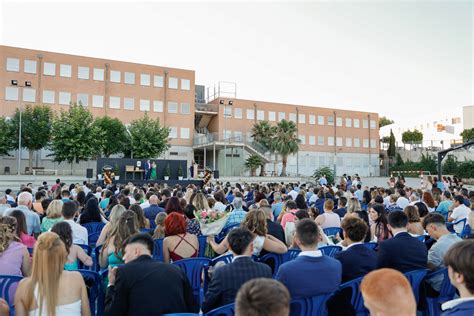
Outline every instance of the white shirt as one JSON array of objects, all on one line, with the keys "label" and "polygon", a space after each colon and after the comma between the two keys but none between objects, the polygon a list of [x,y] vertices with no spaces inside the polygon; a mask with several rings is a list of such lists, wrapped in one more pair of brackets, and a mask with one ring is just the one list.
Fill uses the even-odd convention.
[{"label": "white shirt", "polygon": [[407,206],[409,205],[409,200],[407,198],[403,197],[400,197],[398,198],[396,203],[399,208],[403,209]]},{"label": "white shirt", "polygon": [[353,243],[347,246],[345,249],[346,250],[353,246],[363,244],[363,242],[357,242]]},{"label": "white shirt", "polygon": [[73,239],[73,243],[76,244],[81,244],[88,245],[88,233],[87,229],[79,224],[78,224],[71,219],[72,220],[64,220],[64,222],[66,222],[70,224],[72,231]]},{"label": "white shirt", "polygon": [[226,205],[219,201],[217,201],[214,206],[214,209],[217,211],[224,212],[226,208]]},{"label": "white shirt", "polygon": [[443,311],[448,310],[446,309],[451,309],[460,304],[466,302],[474,300],[474,297],[470,297],[466,298],[460,298],[448,301],[448,302],[443,303],[441,307]]},{"label": "white shirt", "polygon": [[[454,221],[458,221],[468,217],[471,211],[469,207],[468,207],[463,204],[461,204],[461,205],[453,209],[451,216],[454,220]],[[464,226],[463,223],[459,223],[454,226],[454,231],[455,229],[456,233],[461,233]]]},{"label": "white shirt", "polygon": [[150,204],[148,200],[146,200],[146,201],[140,204],[140,206],[142,209],[146,208],[150,206]]},{"label": "white shirt", "polygon": [[287,194],[291,196],[293,200],[296,200],[296,198],[298,194],[299,193],[294,190],[291,191]]},{"label": "white shirt", "polygon": [[320,257],[322,256],[322,252],[320,250],[316,250],[314,251],[302,251],[297,255],[300,256],[316,257]]}]

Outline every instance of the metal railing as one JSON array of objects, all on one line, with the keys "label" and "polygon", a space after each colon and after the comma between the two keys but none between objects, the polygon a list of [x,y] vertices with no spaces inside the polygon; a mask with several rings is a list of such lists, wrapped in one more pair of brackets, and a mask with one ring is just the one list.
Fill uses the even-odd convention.
[{"label": "metal railing", "polygon": [[242,143],[245,145],[249,146],[260,154],[265,156],[268,151],[264,146],[259,143],[254,141],[252,137],[248,137],[247,135],[239,135],[231,137],[226,137],[225,133],[207,133],[205,134],[195,134],[193,142],[194,145],[209,145],[215,142],[223,142],[229,145],[237,143]]},{"label": "metal railing", "polygon": [[207,104],[201,103],[199,104],[195,104],[195,111],[211,112],[215,112],[218,113],[218,105],[216,104]]}]

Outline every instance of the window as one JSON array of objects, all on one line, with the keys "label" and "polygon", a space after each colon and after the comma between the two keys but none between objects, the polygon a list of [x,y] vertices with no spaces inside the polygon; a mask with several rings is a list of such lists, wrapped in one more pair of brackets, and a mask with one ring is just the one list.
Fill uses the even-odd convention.
[{"label": "window", "polygon": [[342,127],[342,119],[341,117],[337,117],[336,120],[336,126],[338,127]]},{"label": "window", "polygon": [[367,122],[369,121],[364,119],[363,122],[363,128],[368,128],[368,124],[370,124]]},{"label": "window", "polygon": [[169,77],[168,88],[173,89],[178,89],[178,78],[173,77]]},{"label": "window", "polygon": [[178,131],[177,127],[170,127],[169,130],[169,138],[176,138],[178,137],[177,133]]},{"label": "window", "polygon": [[318,145],[320,146],[324,146],[324,136],[318,136]]},{"label": "window", "polygon": [[247,119],[252,120],[254,120],[255,116],[254,118],[255,113],[253,109],[247,109],[246,112]]},{"label": "window", "polygon": [[334,117],[332,116],[328,116],[327,119],[327,125],[332,126],[334,126]]},{"label": "window", "polygon": [[315,136],[309,136],[309,145],[313,145],[317,144],[314,142],[316,141]]},{"label": "window", "polygon": [[358,138],[354,138],[353,143],[354,147],[360,147],[360,139]]},{"label": "window", "polygon": [[352,147],[352,138],[346,138],[345,144],[346,142],[346,147]]},{"label": "window", "polygon": [[352,126],[352,119],[350,118],[346,118],[345,121],[345,125],[346,127],[351,128]]},{"label": "window", "polygon": [[276,112],[272,111],[269,111],[268,114],[268,120],[271,121],[276,121]]},{"label": "window", "polygon": [[20,67],[19,66],[20,62],[19,59],[13,58],[7,58],[7,62],[6,69],[7,71],[18,72]]},{"label": "window", "polygon": [[56,64],[52,63],[46,63],[45,61],[44,65],[43,74],[49,76],[55,76],[56,74],[55,72],[56,68]]},{"label": "window", "polygon": [[163,76],[159,75],[154,75],[154,86],[157,87],[161,87],[161,89],[164,85],[164,81]]},{"label": "window", "polygon": [[35,99],[36,94],[36,90],[34,89],[27,88],[23,88],[23,94],[22,98],[24,102],[35,102],[36,98]]},{"label": "window", "polygon": [[176,102],[168,102],[168,113],[177,113],[178,109],[178,103]]},{"label": "window", "polygon": [[330,136],[328,138],[328,146],[334,146],[334,137]]},{"label": "window", "polygon": [[338,147],[342,147],[343,145],[343,141],[342,137],[336,137],[336,144]]},{"label": "window", "polygon": [[140,84],[143,86],[150,86],[150,75],[148,74],[141,74],[140,77]]},{"label": "window", "polygon": [[181,114],[190,114],[190,104],[188,103],[182,103],[180,104],[181,108]]},{"label": "window", "polygon": [[133,84],[131,85],[135,84],[135,73],[128,72],[124,72],[124,83],[127,84]]},{"label": "window", "polygon": [[[324,116],[318,115],[318,125],[324,125]],[[329,120],[328,121],[329,123]]]},{"label": "window", "polygon": [[[100,95],[93,95],[92,98],[92,107],[101,108],[103,108],[104,104],[104,97]],[[120,106],[120,100],[119,102],[119,108]]]},{"label": "window", "polygon": [[234,139],[237,141],[242,141],[242,132],[240,131],[234,131]]},{"label": "window", "polygon": [[309,124],[313,125],[316,124],[316,119],[315,115],[309,115]]},{"label": "window", "polygon": [[83,105],[81,106],[87,107],[88,105],[88,94],[77,94],[77,103]]},{"label": "window", "polygon": [[353,122],[354,128],[360,128],[360,120],[358,119],[354,119]]},{"label": "window", "polygon": [[180,128],[180,138],[183,139],[189,139],[190,137],[190,129],[188,128]]},{"label": "window", "polygon": [[11,101],[18,101],[18,99],[19,89],[16,87],[6,87],[5,90],[5,99]]},{"label": "window", "polygon": [[154,100],[156,101],[153,101],[153,111],[156,112],[163,112],[163,101],[158,100]]},{"label": "window", "polygon": [[285,112],[279,112],[278,115],[278,120],[280,121],[285,119],[286,117],[286,116]]},{"label": "window", "polygon": [[296,119],[297,119],[296,113],[289,113],[289,121],[292,121],[296,123]]},{"label": "window", "polygon": [[370,120],[370,129],[376,129],[376,121],[374,120]]},{"label": "window", "polygon": [[99,81],[103,81],[104,79],[104,69],[96,68],[94,68],[93,71],[93,80]]},{"label": "window", "polygon": [[190,80],[188,79],[181,79],[181,90],[185,90],[189,91],[190,89]]},{"label": "window", "polygon": [[223,113],[224,117],[231,117],[232,115],[232,107],[227,105],[225,105],[223,109]]},{"label": "window", "polygon": [[140,111],[148,111],[146,112],[150,111],[150,100],[142,99],[140,99]]},{"label": "window", "polygon": [[54,104],[55,102],[55,93],[54,91],[44,90],[43,93],[43,103],[48,104]]},{"label": "window", "polygon": [[265,118],[265,112],[262,110],[257,110],[257,120],[264,120]]},{"label": "window", "polygon": [[301,124],[305,124],[306,122],[306,115],[304,114],[299,114],[298,117],[298,123]]},{"label": "window", "polygon": [[232,135],[232,131],[230,130],[225,130],[223,131],[224,133],[224,139],[230,139]]},{"label": "window", "polygon": [[64,105],[70,105],[71,101],[71,93],[67,92],[59,92],[59,104]]},{"label": "window", "polygon": [[36,74],[37,62],[33,60],[24,60],[24,73]]},{"label": "window", "polygon": [[238,119],[242,119],[242,109],[240,108],[234,108],[234,118]]},{"label": "window", "polygon": [[121,81],[121,73],[120,71],[112,70],[110,72],[110,81],[116,83],[120,83]]},{"label": "window", "polygon": [[89,78],[89,67],[83,67],[79,66],[78,69],[78,79],[83,79],[88,80]]},{"label": "window", "polygon": [[376,140],[375,139],[371,139],[370,142],[370,147],[375,149],[376,147]]},{"label": "window", "polygon": [[60,77],[64,77],[71,78],[72,74],[72,66],[70,65],[64,64],[60,64]]},{"label": "window", "polygon": [[305,135],[299,135],[299,139],[300,139],[302,145],[305,145]]},{"label": "window", "polygon": [[369,140],[368,139],[364,139],[363,142],[363,146],[364,148],[368,148],[369,146]]},{"label": "window", "polygon": [[134,110],[134,98],[124,98],[124,110]]}]

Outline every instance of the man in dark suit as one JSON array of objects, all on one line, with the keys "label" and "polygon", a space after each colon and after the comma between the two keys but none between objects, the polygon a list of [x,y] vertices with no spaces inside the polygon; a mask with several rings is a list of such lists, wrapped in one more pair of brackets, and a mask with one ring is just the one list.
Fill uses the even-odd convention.
[{"label": "man in dark suit", "polygon": [[163,189],[162,194],[162,201],[157,205],[160,207],[164,209],[166,209],[166,206],[171,196],[171,193],[169,189]]},{"label": "man in dark suit", "polygon": [[159,201],[159,199],[157,195],[151,195],[148,201],[149,201],[150,206],[143,209],[144,213],[144,214],[150,221],[150,223],[155,223],[155,219],[157,214],[165,211],[164,208],[162,208],[158,205]]},{"label": "man in dark suit", "polygon": [[270,267],[264,264],[255,262],[251,258],[253,251],[253,245],[254,235],[246,228],[240,227],[232,230],[227,237],[230,249],[234,255],[233,262],[217,268],[214,271],[202,307],[204,313],[221,306],[234,302],[237,293],[241,286],[249,280],[262,277],[267,278],[272,278],[272,272]]},{"label": "man in dark suit", "polygon": [[149,180],[150,176],[150,172],[151,168],[150,160],[149,160],[145,161],[145,162],[143,166],[144,166],[144,180]]},{"label": "man in dark suit", "polygon": [[131,237],[127,240],[123,258],[126,265],[109,269],[109,282],[105,302],[105,316],[128,315],[160,315],[168,313],[199,313],[199,306],[195,301],[192,288],[186,276],[179,267],[153,260],[151,255],[154,247],[153,239],[147,234],[139,234]]},{"label": "man in dark suit", "polygon": [[416,238],[411,236],[407,231],[408,221],[407,215],[402,211],[393,211],[389,213],[388,220],[388,229],[392,232],[393,238],[388,239],[380,243],[378,249],[378,253],[377,268],[391,268],[399,271],[403,273],[420,269],[427,269],[427,258],[428,252],[425,244]]}]

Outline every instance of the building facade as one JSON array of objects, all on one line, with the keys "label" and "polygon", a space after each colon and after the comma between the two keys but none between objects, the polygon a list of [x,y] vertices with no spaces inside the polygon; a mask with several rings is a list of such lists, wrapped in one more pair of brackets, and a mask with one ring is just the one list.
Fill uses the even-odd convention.
[{"label": "building facade", "polygon": [[[27,104],[48,104],[56,111],[66,110],[71,103],[77,103],[89,109],[94,116],[108,116],[117,118],[128,124],[146,113],[153,118],[159,118],[161,123],[170,128],[170,150],[161,158],[196,160],[201,167],[205,166],[218,170],[225,176],[240,176],[248,173],[243,166],[246,158],[253,153],[258,153],[267,160],[267,172],[279,172],[282,163],[275,163],[275,156],[264,152],[251,140],[251,128],[256,121],[267,120],[273,124],[283,119],[295,121],[301,143],[299,154],[288,159],[288,173],[310,175],[317,168],[324,166],[335,168],[338,174],[378,175],[379,145],[378,114],[374,113],[246,100],[217,97],[209,102],[203,102],[202,87],[195,85],[195,71],[188,70],[48,52],[4,46],[0,46],[0,116],[11,117],[16,109]],[[43,150],[36,155],[36,162],[48,168],[59,168],[48,156],[48,150]],[[0,159],[1,165],[10,167],[11,172],[16,172],[16,152],[12,152],[12,157]],[[22,159],[27,159],[27,151],[22,150]],[[19,85],[12,85],[12,80],[16,80]],[[24,86],[27,80],[32,86]]]}]

